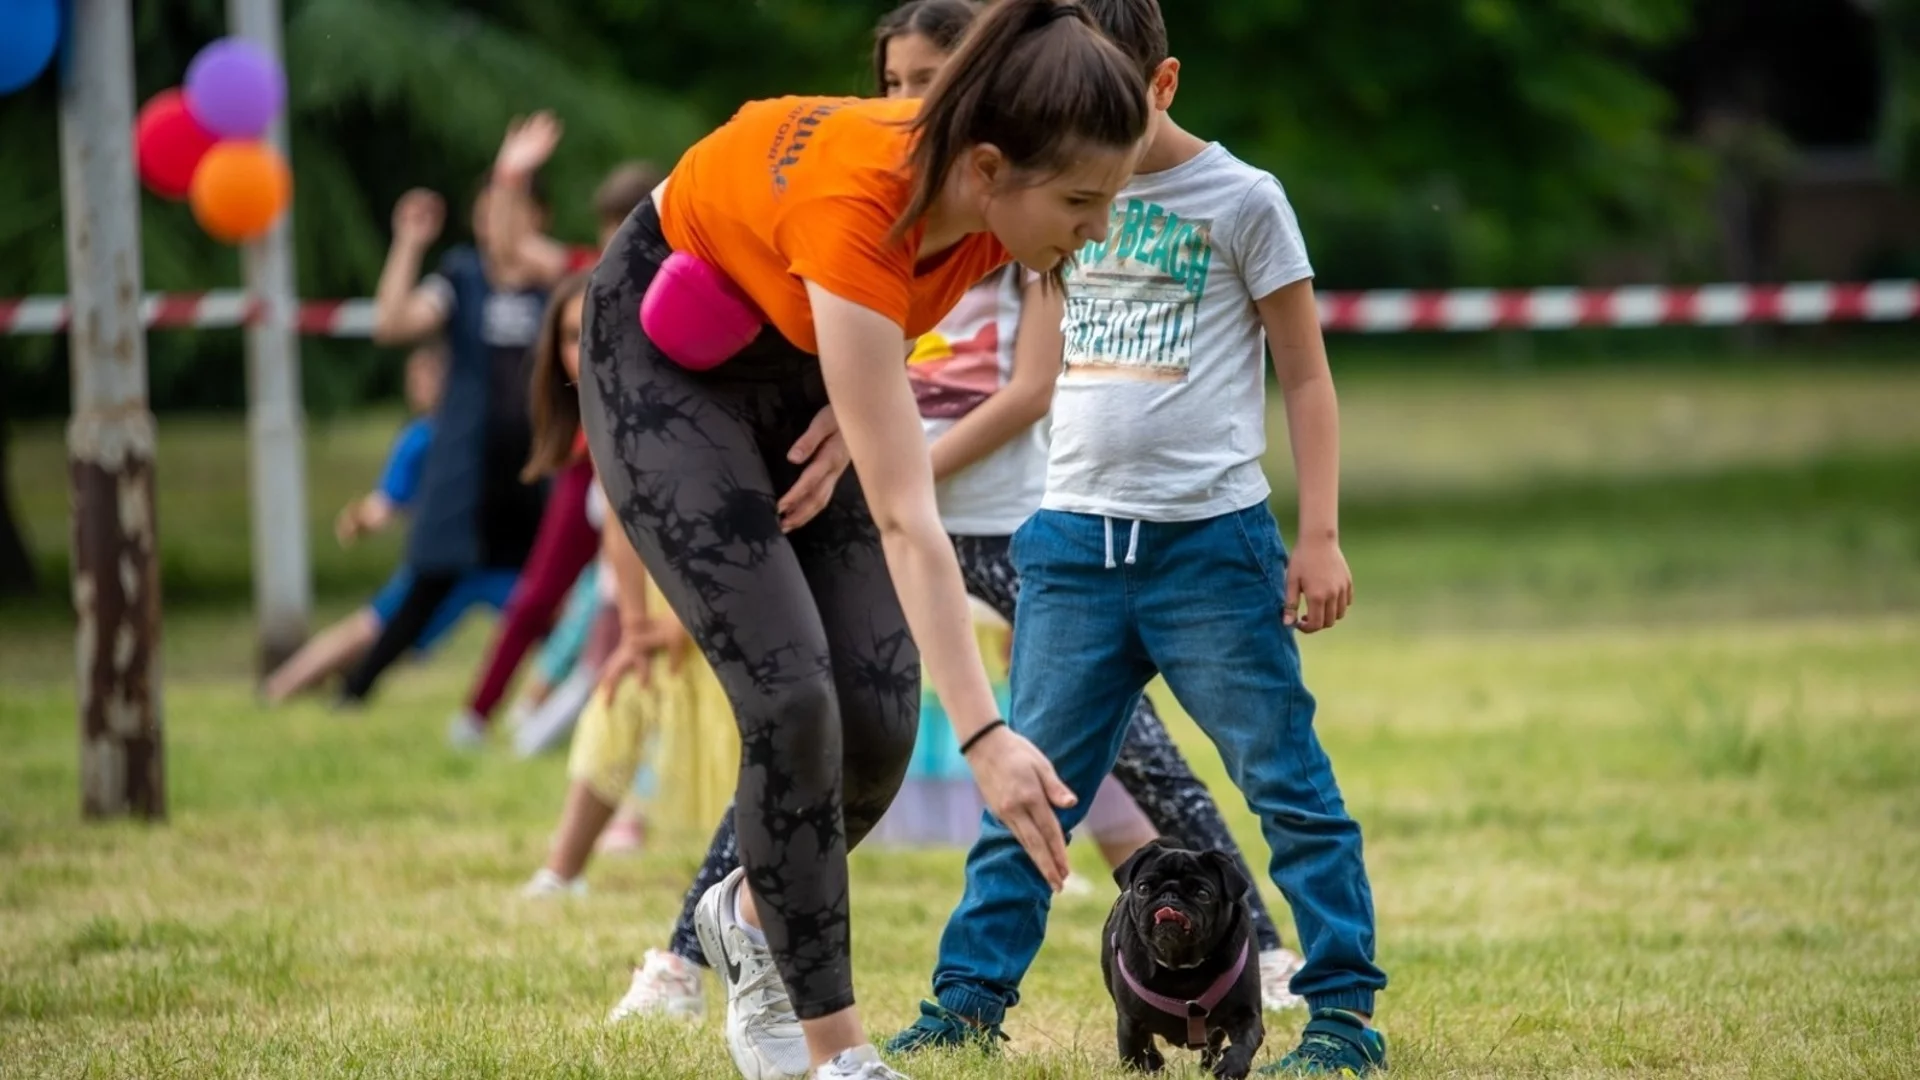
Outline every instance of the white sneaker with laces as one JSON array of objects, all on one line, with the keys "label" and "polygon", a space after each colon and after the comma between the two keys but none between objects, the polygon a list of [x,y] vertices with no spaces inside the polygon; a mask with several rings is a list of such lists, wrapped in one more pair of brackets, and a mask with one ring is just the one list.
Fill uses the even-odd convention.
[{"label": "white sneaker with laces", "polygon": [[797,1016],[767,945],[755,941],[735,918],[736,893],[744,878],[744,869],[737,868],[703,895],[696,908],[695,929],[710,966],[723,980],[727,991],[726,1041],[733,1060],[746,1080],[800,1080],[808,1074],[811,1060]]},{"label": "white sneaker with laces", "polygon": [[908,1080],[905,1076],[885,1064],[874,1047],[870,1044],[844,1051],[813,1071],[813,1080]]},{"label": "white sneaker with laces", "polygon": [[587,894],[587,884],[584,878],[564,879],[550,869],[543,867],[521,888],[520,895],[525,899],[540,899],[558,897],[576,898]]},{"label": "white sneaker with laces", "polygon": [[1301,1007],[1304,1003],[1302,998],[1292,993],[1290,987],[1291,978],[1302,968],[1304,962],[1300,956],[1285,948],[1262,951],[1259,956],[1260,979],[1263,1010],[1276,1012]]},{"label": "white sneaker with laces", "polygon": [[635,969],[629,989],[608,1015],[608,1023],[616,1023],[634,1016],[656,1015],[679,1019],[696,1019],[704,1015],[705,999],[699,967],[668,951],[648,949],[641,966]]}]

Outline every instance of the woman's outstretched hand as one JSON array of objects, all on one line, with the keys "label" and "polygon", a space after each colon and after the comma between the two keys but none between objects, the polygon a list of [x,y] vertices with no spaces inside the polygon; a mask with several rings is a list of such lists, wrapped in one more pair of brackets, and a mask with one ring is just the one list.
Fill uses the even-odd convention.
[{"label": "woman's outstretched hand", "polygon": [[1065,837],[1054,810],[1073,807],[1078,799],[1058,775],[1045,755],[1030,741],[1007,727],[988,733],[968,751],[967,758],[989,809],[1016,837],[1054,892],[1062,890],[1069,868]]}]

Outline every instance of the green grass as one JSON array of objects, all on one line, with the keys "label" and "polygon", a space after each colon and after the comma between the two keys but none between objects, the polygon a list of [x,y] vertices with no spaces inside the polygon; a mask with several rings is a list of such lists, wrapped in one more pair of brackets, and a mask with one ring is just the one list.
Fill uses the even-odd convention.
[{"label": "green grass", "polygon": [[[1390,990],[1381,1003],[1401,1075],[1907,1076],[1920,1056],[1920,685],[1920,617],[1548,634],[1409,636],[1357,626],[1308,647],[1325,737],[1366,835]],[[173,640],[183,660],[167,695],[172,818],[166,827],[78,824],[71,704],[63,678],[10,679],[0,718],[0,971],[0,1071],[22,1076],[722,1076],[727,1065],[715,1029],[602,1029],[597,1019],[623,989],[625,961],[663,939],[697,854],[687,845],[595,867],[593,897],[566,905],[517,902],[510,890],[538,863],[563,783],[560,763],[458,758],[438,744],[440,715],[460,686],[457,662],[406,673],[369,715],[345,721],[310,705],[263,716],[236,679],[208,677],[241,621],[196,617]],[[917,1067],[915,1077],[1112,1075],[1111,1030],[1096,965],[1102,898],[1063,901],[1013,1027],[1013,1068]],[[856,855],[857,984],[876,1032],[904,1025],[924,990],[935,937],[960,888],[958,853]],[[1178,732],[1217,790],[1227,791],[1216,761],[1184,723]],[[1299,1017],[1282,1018],[1269,1036],[1278,1049],[1297,1033]],[[1078,850],[1079,869],[1103,881],[1093,851]],[[1233,822],[1256,851],[1260,842],[1237,807]]]},{"label": "green grass", "polygon": [[[1368,368],[1341,377],[1344,509],[1349,554],[1369,561],[1364,575],[1391,574],[1385,593],[1402,602],[1423,596],[1441,606],[1457,601],[1456,578],[1480,593],[1496,581],[1518,581],[1543,621],[1557,622],[1575,605],[1646,579],[1704,574],[1711,591],[1742,590],[1780,578],[1779,565],[1825,560],[1828,548],[1851,550],[1880,574],[1914,562],[1920,508],[1905,480],[1920,452],[1920,367],[1833,361],[1736,369],[1678,362],[1663,366],[1462,375],[1450,369]],[[157,473],[162,564],[167,600],[174,605],[248,601],[247,450],[234,420],[166,417],[162,421]],[[307,443],[309,522],[316,591],[343,599],[375,587],[392,564],[399,536],[380,537],[345,552],[332,540],[331,521],[340,505],[372,484],[400,417],[393,412],[312,425]],[[65,581],[68,496],[61,428],[33,424],[19,429],[11,458],[15,503],[50,583]],[[1842,513],[1823,519],[1821,537],[1777,546],[1760,581],[1726,581],[1723,548],[1744,547],[1767,515],[1767,489],[1786,484],[1789,502],[1802,503],[1834,475],[1825,462],[1868,472],[1843,478]],[[1746,487],[1742,519],[1718,521],[1698,505],[1724,477]],[[1275,424],[1269,468],[1283,502],[1291,498],[1291,471],[1282,426]],[[1882,600],[1878,589],[1849,593],[1847,603],[1909,606],[1920,593],[1909,584]],[[1661,517],[1644,543],[1626,526],[1643,503]],[[1438,517],[1457,543],[1431,546]],[[1402,529],[1409,512],[1425,507],[1419,530]]]},{"label": "green grass", "polygon": [[[1368,843],[1396,1076],[1908,1077],[1920,1070],[1920,467],[1920,373],[1780,370],[1744,378],[1696,370],[1534,376],[1486,385],[1421,374],[1343,387],[1352,459],[1345,526],[1361,602],[1346,625],[1303,645],[1325,739]],[[311,704],[263,713],[248,686],[250,622],[229,600],[246,535],[236,426],[166,424],[160,472],[168,567],[201,602],[174,606],[164,637],[170,822],[160,827],[79,822],[70,620],[45,604],[0,619],[0,1077],[612,1077],[729,1075],[716,1026],[604,1028],[599,1019],[624,988],[627,961],[664,938],[697,855],[697,837],[593,868],[593,896],[570,904],[521,903],[512,890],[538,863],[559,808],[563,762],[454,756],[439,736],[486,631],[470,625],[435,662],[397,672],[368,713],[344,719]],[[914,1061],[915,1080],[1119,1075],[1096,961],[1107,892],[1059,902],[1003,1062]],[[898,1029],[924,994],[936,936],[961,887],[959,852],[856,853],[856,986],[875,1034]],[[329,429],[311,447],[316,511],[365,483],[391,426],[387,417]],[[21,445],[15,482],[36,537],[59,536],[59,492],[25,491],[27,471],[59,463],[58,441],[35,431]],[[315,530],[330,615],[384,570],[381,550],[341,554]],[[1655,453],[1656,402],[1683,384],[1698,411]],[[1231,791],[1203,737],[1181,718],[1175,732],[1217,793]],[[1302,1020],[1273,1020],[1265,1060],[1289,1048]],[[1251,850],[1266,850],[1237,802],[1229,816]],[[1076,844],[1076,867],[1104,883],[1096,852]]]}]

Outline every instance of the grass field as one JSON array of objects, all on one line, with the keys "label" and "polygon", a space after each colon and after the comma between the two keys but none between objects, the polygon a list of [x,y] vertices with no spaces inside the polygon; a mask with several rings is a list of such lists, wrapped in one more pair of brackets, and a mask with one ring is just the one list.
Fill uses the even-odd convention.
[{"label": "grass field", "polygon": [[[1366,837],[1390,989],[1379,1006],[1400,1076],[1906,1077],[1920,1074],[1920,431],[1920,370],[1832,368],[1636,370],[1467,381],[1439,374],[1349,379],[1343,388],[1350,467],[1345,531],[1361,599],[1349,623],[1304,645],[1325,739]],[[161,519],[174,612],[164,631],[171,820],[164,828],[79,823],[69,624],[50,603],[0,617],[0,1077],[609,1077],[729,1075],[716,1026],[604,1028],[599,1019],[625,986],[625,962],[663,939],[698,851],[689,843],[597,865],[589,899],[553,905],[517,901],[512,890],[537,864],[559,805],[562,763],[454,756],[439,739],[485,630],[471,625],[435,663],[398,673],[369,712],[346,720],[311,704],[263,713],[246,678],[244,469],[238,425],[213,421],[163,426]],[[1096,952],[1107,893],[1060,902],[1004,1061],[916,1060],[914,1078],[1117,1076]],[[958,852],[859,852],[854,859],[858,990],[875,1032],[897,1030],[925,994],[935,935],[959,892]],[[316,430],[310,445],[317,567],[330,615],[378,578],[391,545],[342,555],[323,531],[333,507],[372,475],[392,417]],[[58,431],[30,430],[16,446],[15,494],[43,548],[63,536]],[[1217,792],[1229,791],[1205,742],[1181,719],[1175,730]],[[1265,1060],[1292,1045],[1302,1017],[1272,1019]],[[1264,853],[1251,819],[1228,797],[1243,842]],[[1075,865],[1104,882],[1090,848]]]}]

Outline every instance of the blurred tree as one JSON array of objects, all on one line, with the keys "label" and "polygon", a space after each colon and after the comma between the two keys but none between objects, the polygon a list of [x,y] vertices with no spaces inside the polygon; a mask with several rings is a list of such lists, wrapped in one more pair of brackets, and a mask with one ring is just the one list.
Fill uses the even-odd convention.
[{"label": "blurred tree", "polygon": [[[1711,159],[1684,139],[1649,62],[1685,35],[1701,0],[1471,0],[1427,4],[1258,0],[1205,4],[1164,2],[1174,49],[1185,64],[1178,113],[1184,123],[1280,176],[1293,196],[1326,287],[1541,284],[1574,276],[1595,252],[1636,243],[1683,249],[1710,224]],[[892,0],[719,0],[704,4],[627,0],[566,5],[530,0],[286,0],[299,289],[309,297],[365,295],[378,273],[393,199],[415,184],[441,189],[455,209],[449,232],[462,231],[472,193],[510,116],[544,106],[561,112],[568,134],[548,174],[560,235],[584,241],[592,232],[584,197],[601,171],[624,156],[665,161],[747,99],[793,91],[864,92],[870,23]],[[54,86],[47,80],[0,101],[0,138],[10,165],[0,173],[0,296],[62,291]],[[152,399],[160,409],[234,407],[243,401],[238,334],[171,332],[151,337]],[[146,283],[155,290],[235,286],[239,259],[202,235],[184,207],[143,195]],[[224,30],[224,0],[175,0],[138,6],[137,50],[141,99],[180,81],[194,52]],[[361,343],[308,339],[303,346],[307,406],[320,414],[398,390],[397,364]],[[4,347],[21,413],[60,413],[66,405],[64,352],[59,338],[10,339]]]},{"label": "blurred tree", "polygon": [[1855,0],[1879,16],[1882,65],[1887,81],[1878,140],[1882,158],[1890,173],[1909,185],[1920,186],[1920,0]]},{"label": "blurred tree", "polygon": [[7,467],[7,453],[10,435],[6,414],[6,399],[0,394],[0,597],[28,595],[36,591],[37,575],[34,562],[13,511]]},{"label": "blurred tree", "polygon": [[1644,69],[1644,59],[1687,30],[1690,0],[1470,0],[1444,4],[1310,3],[1305,0],[1263,0],[1257,3],[1165,5],[1173,47],[1185,63],[1179,111],[1184,119],[1282,177],[1302,215],[1321,278],[1328,287],[1542,284],[1577,272],[1582,256],[1629,236],[1662,236],[1694,226],[1687,219],[1707,178],[1702,159],[1671,138],[1670,101]]}]

